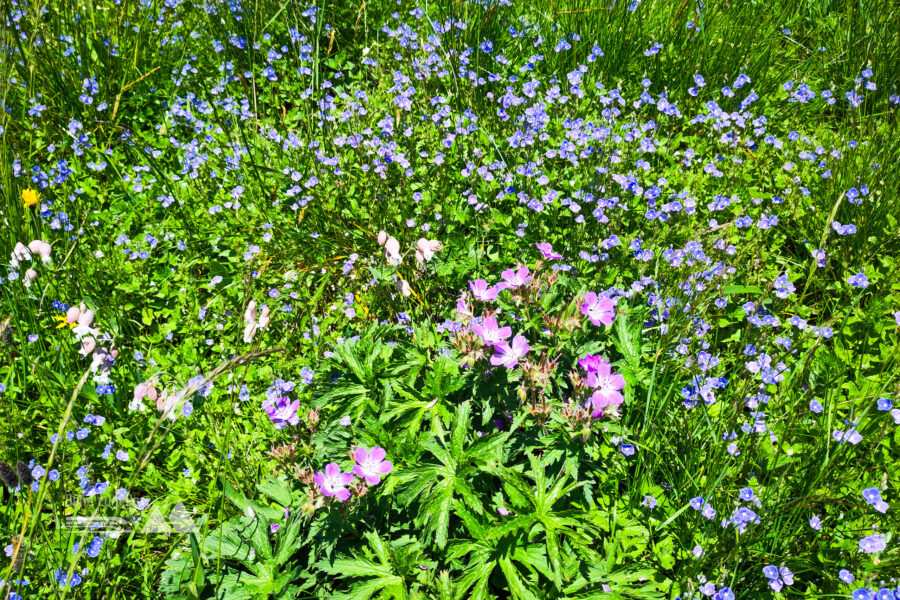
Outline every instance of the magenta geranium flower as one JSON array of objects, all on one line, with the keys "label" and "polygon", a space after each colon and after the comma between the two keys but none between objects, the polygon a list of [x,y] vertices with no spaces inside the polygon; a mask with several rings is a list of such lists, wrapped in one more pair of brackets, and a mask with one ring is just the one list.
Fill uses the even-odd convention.
[{"label": "magenta geranium flower", "polygon": [[588,373],[596,373],[601,365],[606,362],[600,355],[592,355],[588,354],[578,360],[578,365]]},{"label": "magenta geranium flower", "polygon": [[299,422],[298,412],[300,401],[296,400],[292,403],[288,397],[282,397],[278,399],[268,399],[262,402],[262,407],[265,411],[277,429],[282,429],[288,424],[296,426]]},{"label": "magenta geranium flower", "polygon": [[488,317],[484,319],[482,324],[476,324],[472,326],[472,330],[480,337],[485,345],[493,346],[509,338],[512,334],[511,328],[507,326],[503,327],[499,327],[496,317]]},{"label": "magenta geranium flower", "polygon": [[499,291],[495,286],[488,286],[486,281],[482,279],[476,279],[474,282],[470,280],[469,285],[474,298],[486,302],[495,300],[497,298]]},{"label": "magenta geranium flower", "polygon": [[353,481],[354,477],[353,473],[345,472],[341,472],[340,466],[333,462],[326,465],[324,472],[320,471],[314,475],[314,481],[323,495],[327,497],[336,497],[339,501],[343,502],[348,500],[350,496],[350,491],[345,487]]},{"label": "magenta geranium flower", "polygon": [[537,248],[541,253],[544,259],[551,260],[558,260],[563,258],[562,255],[554,251],[552,245],[547,242],[539,242],[535,244]]},{"label": "magenta geranium flower", "polygon": [[510,269],[505,270],[500,274],[504,281],[498,283],[496,287],[501,290],[506,289],[515,289],[533,280],[527,267],[523,266],[516,270]]},{"label": "magenta geranium flower", "polygon": [[592,324],[596,326],[613,324],[615,316],[615,304],[608,298],[601,298],[594,292],[589,292],[585,295],[585,299],[580,308],[582,313],[588,317]]},{"label": "magenta geranium flower", "polygon": [[595,390],[590,399],[589,403],[595,411],[602,411],[607,408],[620,406],[625,401],[619,390],[623,389],[626,384],[624,377],[620,374],[612,372],[610,364],[606,361],[601,361],[594,372],[590,372],[586,380],[587,385]]},{"label": "magenta geranium flower", "polygon": [[502,365],[509,369],[514,368],[518,363],[519,359],[527,354],[530,350],[530,346],[524,336],[520,335],[516,335],[511,344],[502,341],[494,345],[494,348],[497,353],[490,357],[491,365],[498,366]]},{"label": "magenta geranium flower", "polygon": [[381,480],[381,476],[390,473],[393,467],[392,462],[384,460],[386,453],[384,449],[376,446],[369,450],[364,447],[357,448],[353,455],[354,460],[357,464],[353,468],[353,473],[365,479],[368,485],[377,485]]}]

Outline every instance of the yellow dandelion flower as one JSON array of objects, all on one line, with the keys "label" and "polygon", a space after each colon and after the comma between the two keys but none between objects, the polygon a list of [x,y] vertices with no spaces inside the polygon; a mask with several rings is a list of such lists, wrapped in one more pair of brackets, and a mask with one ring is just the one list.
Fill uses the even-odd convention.
[{"label": "yellow dandelion flower", "polygon": [[38,202],[40,195],[38,192],[30,188],[23,190],[21,195],[24,202],[25,207],[30,207],[36,205]]},{"label": "yellow dandelion flower", "polygon": [[69,323],[67,321],[67,316],[63,315],[64,316],[53,316],[52,318],[58,322],[56,328],[58,329],[66,327],[67,325],[71,328],[74,328],[77,324],[77,322]]}]

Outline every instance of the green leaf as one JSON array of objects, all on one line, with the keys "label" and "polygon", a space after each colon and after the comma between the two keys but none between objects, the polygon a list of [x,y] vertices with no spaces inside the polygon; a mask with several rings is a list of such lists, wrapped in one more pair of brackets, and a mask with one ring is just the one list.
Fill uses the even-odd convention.
[{"label": "green leaf", "polygon": [[290,507],[291,503],[291,492],[290,487],[286,481],[269,478],[264,483],[255,485],[258,490],[279,504],[284,507]]},{"label": "green leaf", "polygon": [[509,558],[501,557],[498,562],[506,578],[508,586],[513,598],[520,600],[537,600],[537,596],[530,590],[522,579],[518,571]]}]

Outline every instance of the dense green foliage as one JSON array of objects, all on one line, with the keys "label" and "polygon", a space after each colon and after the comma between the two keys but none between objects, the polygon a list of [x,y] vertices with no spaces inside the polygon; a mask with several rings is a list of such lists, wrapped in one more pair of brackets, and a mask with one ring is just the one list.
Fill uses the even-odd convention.
[{"label": "dense green foliage", "polygon": [[263,0],[36,2],[6,2],[0,56],[0,184],[2,235],[0,402],[2,406],[0,545],[6,546],[2,591],[9,599],[62,597],[207,599],[320,598],[706,598],[807,597],[900,598],[897,492],[900,488],[900,84],[900,6],[889,2],[644,2],[346,1],[311,5]]}]

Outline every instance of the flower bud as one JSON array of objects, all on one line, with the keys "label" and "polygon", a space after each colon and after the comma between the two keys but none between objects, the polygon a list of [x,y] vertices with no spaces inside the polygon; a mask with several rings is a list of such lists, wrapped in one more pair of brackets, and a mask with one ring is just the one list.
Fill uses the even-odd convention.
[{"label": "flower bud", "polygon": [[393,237],[389,237],[386,241],[384,246],[385,250],[384,253],[388,263],[394,266],[400,265],[401,261],[399,241]]},{"label": "flower bud", "polygon": [[94,320],[94,314],[95,314],[93,310],[82,310],[78,318],[78,325],[84,326],[89,328],[93,326]]},{"label": "flower bud", "polygon": [[96,348],[96,340],[92,337],[89,336],[82,338],[81,343],[82,347],[80,352],[83,356],[87,356],[93,353]]},{"label": "flower bud", "polygon": [[244,315],[244,319],[245,323],[247,323],[255,321],[257,316],[257,305],[255,300],[251,300],[248,304],[245,311]]},{"label": "flower bud", "polygon": [[396,286],[398,291],[405,297],[409,297],[411,294],[411,289],[409,283],[403,279],[398,279]]},{"label": "flower bud", "polygon": [[29,250],[25,245],[18,241],[15,246],[13,251],[12,256],[16,261],[28,260],[31,258],[31,254]]}]

